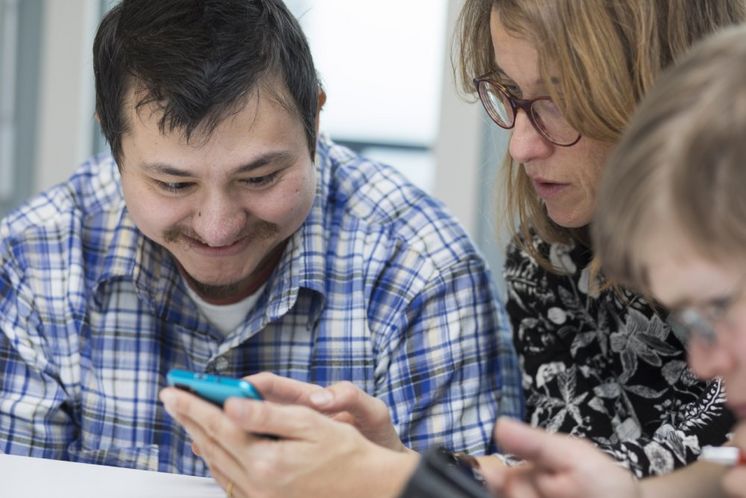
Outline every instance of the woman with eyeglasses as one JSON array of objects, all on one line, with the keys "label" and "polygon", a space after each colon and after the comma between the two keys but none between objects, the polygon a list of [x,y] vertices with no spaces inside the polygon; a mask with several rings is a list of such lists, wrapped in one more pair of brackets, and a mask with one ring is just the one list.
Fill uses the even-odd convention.
[{"label": "woman with eyeglasses", "polygon": [[[692,43],[719,28],[744,21],[744,0],[465,0],[459,23],[459,75],[468,90],[478,95],[492,121],[511,132],[506,169],[506,218],[517,221],[515,238],[508,247],[505,274],[515,346],[523,362],[527,421],[534,426],[587,438],[640,477],[668,472],[695,460],[704,445],[723,443],[732,420],[724,405],[724,393],[721,381],[700,382],[686,368],[686,349],[668,322],[667,313],[640,295],[620,287],[605,288],[595,268],[588,227],[595,209],[601,172],[637,104],[664,68],[674,62]],[[470,496],[471,459],[444,451],[433,451],[421,458],[405,449],[392,428],[386,406],[345,383],[324,389],[265,374],[250,378],[269,402],[229,400],[224,413],[183,393],[168,391],[167,409],[184,423],[211,468],[239,496],[281,496],[331,494],[332,479],[340,495],[392,496],[418,467],[405,492],[406,496],[430,495],[441,489],[445,496]],[[489,475],[503,465],[498,458],[480,457],[481,469]],[[303,404],[332,417],[327,417],[301,406],[288,406],[281,403]],[[256,438],[250,434],[273,434],[279,439]]]},{"label": "woman with eyeglasses", "polygon": [[731,422],[720,381],[696,381],[686,368],[686,350],[667,320],[667,313],[639,295],[621,288],[605,287],[594,267],[588,227],[596,206],[600,177],[607,157],[627,125],[631,113],[663,68],[675,61],[691,43],[721,26],[743,20],[743,2],[725,0],[701,2],[635,0],[621,1],[540,0],[467,0],[461,18],[461,81],[473,84],[488,115],[498,126],[511,130],[506,171],[506,212],[509,220],[518,219],[517,234],[508,248],[504,273],[508,294],[507,307],[524,376],[527,419],[534,426],[588,438],[640,476],[668,472],[695,459],[703,445],[722,443]]},{"label": "woman with eyeglasses", "polygon": [[623,139],[606,166],[593,225],[593,241],[607,277],[653,296],[677,317],[689,352],[689,365],[700,378],[722,377],[728,389],[728,403],[738,421],[728,446],[705,450],[702,461],[666,476],[636,481],[585,441],[541,432],[507,420],[498,422],[496,434],[501,444],[528,460],[528,464],[507,470],[497,481],[503,497],[543,496],[624,498],[651,497],[746,497],[746,264],[746,202],[743,191],[746,180],[746,25],[725,31],[698,45],[685,59],[659,81],[641,105]]}]

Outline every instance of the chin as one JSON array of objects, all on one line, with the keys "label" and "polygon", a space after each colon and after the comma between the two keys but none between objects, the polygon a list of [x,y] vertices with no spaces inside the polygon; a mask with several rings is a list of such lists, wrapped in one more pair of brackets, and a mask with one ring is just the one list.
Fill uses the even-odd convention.
[{"label": "chin", "polygon": [[585,216],[579,216],[575,213],[556,213],[548,212],[549,218],[558,226],[569,229],[580,228],[584,227],[590,224],[593,215]]},{"label": "chin", "polygon": [[191,275],[191,279],[204,286],[219,287],[225,287],[239,285],[246,280],[246,278],[236,273],[218,276],[212,275],[203,277]]},{"label": "chin", "polygon": [[183,269],[188,275],[190,280],[195,281],[200,284],[210,286],[227,286],[239,283],[246,279],[243,270],[224,270],[217,272],[201,271],[191,271],[187,266]]}]

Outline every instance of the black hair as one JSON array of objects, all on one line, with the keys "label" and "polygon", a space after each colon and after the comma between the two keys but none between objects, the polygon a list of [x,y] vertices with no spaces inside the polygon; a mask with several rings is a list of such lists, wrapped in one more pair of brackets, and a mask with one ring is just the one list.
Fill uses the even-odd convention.
[{"label": "black hair", "polygon": [[124,102],[133,88],[137,90],[136,108],[155,103],[162,112],[158,125],[162,133],[182,130],[188,140],[197,129],[209,136],[222,121],[243,107],[250,92],[270,78],[280,78],[287,88],[268,87],[283,106],[299,115],[304,125],[310,153],[313,158],[316,141],[316,118],[320,86],[308,44],[300,26],[281,0],[124,0],[106,14],[100,25],[94,42],[93,55],[96,92],[96,111],[104,135],[117,162],[122,158],[121,138],[128,130]]}]

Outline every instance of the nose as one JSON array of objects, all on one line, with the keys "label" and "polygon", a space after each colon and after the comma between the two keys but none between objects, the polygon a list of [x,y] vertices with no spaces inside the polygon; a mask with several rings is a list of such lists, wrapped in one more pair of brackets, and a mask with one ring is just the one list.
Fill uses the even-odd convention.
[{"label": "nose", "polygon": [[722,338],[718,338],[711,344],[705,344],[699,339],[693,337],[690,341],[689,346],[689,363],[693,372],[699,377],[703,379],[710,379],[716,377],[727,377],[736,368],[736,359],[733,354],[732,349],[734,349],[722,344]]},{"label": "nose", "polygon": [[534,127],[525,111],[519,109],[516,114],[514,127],[509,144],[509,153],[514,160],[520,163],[527,163],[533,160],[546,158],[552,153],[554,145],[545,139]]},{"label": "nose", "polygon": [[236,241],[241,235],[246,223],[246,214],[239,201],[223,191],[218,193],[207,193],[202,200],[194,206],[192,228],[201,241],[212,247],[221,247],[229,245]]}]

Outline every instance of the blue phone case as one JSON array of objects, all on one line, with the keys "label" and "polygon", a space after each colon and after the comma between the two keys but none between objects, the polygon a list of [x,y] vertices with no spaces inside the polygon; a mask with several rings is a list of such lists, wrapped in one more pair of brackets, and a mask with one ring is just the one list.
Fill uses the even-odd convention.
[{"label": "blue phone case", "polygon": [[204,399],[222,407],[225,401],[230,397],[236,397],[262,400],[261,393],[250,383],[240,379],[176,369],[171,369],[167,375],[167,381],[169,385],[191,392]]}]

